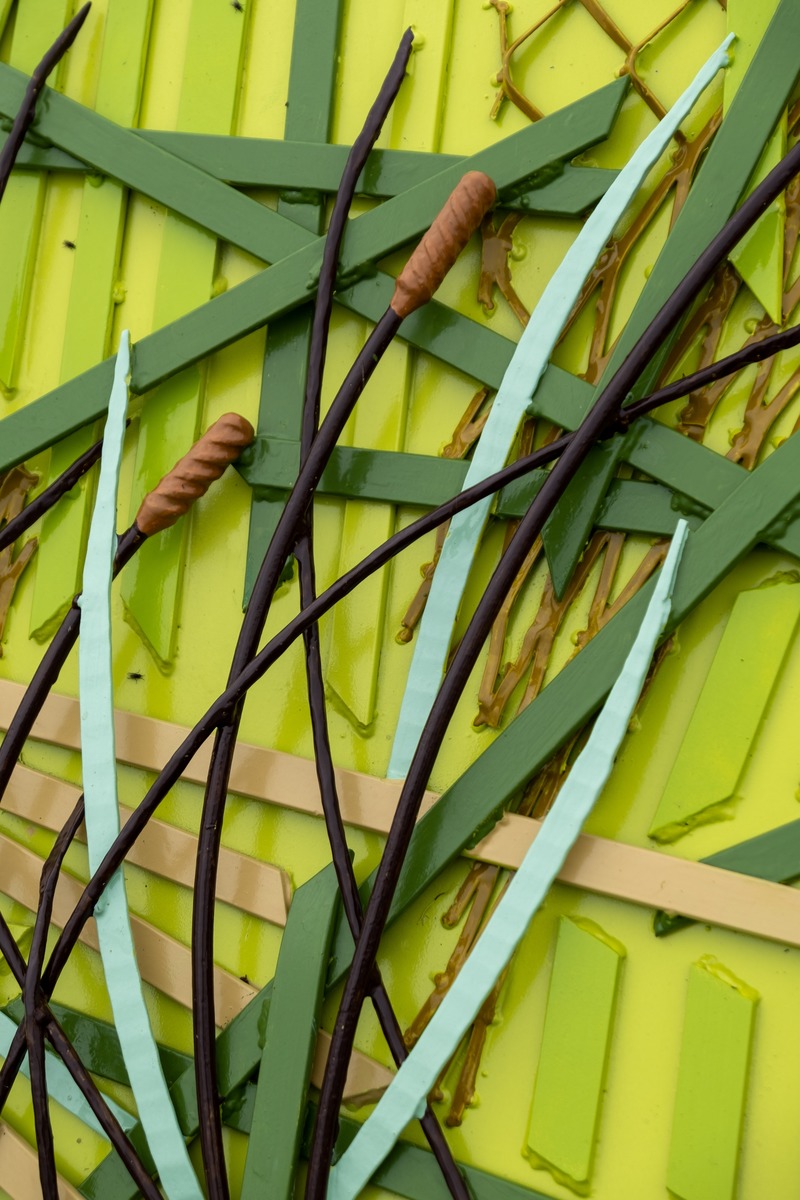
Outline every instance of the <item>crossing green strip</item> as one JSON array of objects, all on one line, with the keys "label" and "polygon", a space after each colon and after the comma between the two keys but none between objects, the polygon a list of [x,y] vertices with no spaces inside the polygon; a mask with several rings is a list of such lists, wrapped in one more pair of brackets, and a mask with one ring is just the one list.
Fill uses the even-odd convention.
[{"label": "crossing green strip", "polygon": [[[339,446],[335,450],[316,490],[320,494],[426,508],[439,506],[462,490],[468,464],[463,461],[418,454]],[[659,485],[627,480],[612,481],[598,515],[598,527],[613,530],[622,529],[638,533],[667,535],[672,533],[681,514],[674,506],[671,491]],[[236,463],[236,469],[254,490],[257,499],[274,497],[292,488],[299,466],[299,442],[276,438],[257,438]],[[493,517],[500,519],[520,518],[528,508],[544,476],[542,472],[534,472],[526,479],[515,481],[500,491]]]},{"label": "crossing green strip", "polygon": [[[213,177],[241,188],[268,188],[297,193],[336,193],[350,147],[341,145],[310,145],[303,141],[186,133],[156,130],[137,130],[137,136],[196,166]],[[558,177],[508,200],[506,207],[533,215],[577,217],[588,211],[604,194],[619,172],[610,168],[566,166]],[[357,182],[356,192],[360,195],[381,199],[396,196],[460,160],[458,156],[433,152],[375,149]],[[90,169],[84,161],[52,146],[25,141],[16,160],[15,168],[83,173]],[[0,150],[6,139],[0,137]]]},{"label": "crossing green strip", "polygon": [[[308,143],[306,151],[323,147],[328,140],[333,110],[336,63],[342,4],[339,0],[299,0],[295,13],[285,133]],[[267,438],[290,437],[299,442],[306,385],[313,315],[310,302],[269,325],[263,364],[257,433]],[[258,571],[282,512],[285,498],[254,495],[251,507],[246,559],[243,604],[245,608]],[[319,194],[312,194],[306,202],[292,204],[282,197],[278,203],[278,216],[292,219],[314,238],[323,233],[324,211]]]},{"label": "crossing green strip", "polygon": [[[273,266],[142,340],[135,346],[131,390],[140,396],[183,369],[306,301],[313,291],[324,243],[285,218],[63,97],[50,93],[44,117],[58,126],[46,133],[54,141],[77,131],[81,158],[109,161],[103,169],[209,229],[217,235],[268,260],[280,258]],[[545,171],[607,135],[624,96],[627,81],[620,80],[475,155],[351,222],[343,248],[342,275],[351,277],[392,250],[416,238],[429,225],[465,169],[480,169],[491,175],[502,193],[530,183],[531,176]],[[102,414],[113,374],[113,361],[107,360],[4,419],[0,470],[6,470]],[[498,386],[515,344],[434,301],[403,323],[403,334],[406,341],[492,386]],[[395,285],[390,277],[376,272],[337,294],[340,303],[370,320],[378,320],[388,305]],[[25,77],[0,64],[0,112],[21,93]],[[262,249],[257,250],[248,230],[255,233]]]},{"label": "crossing green strip", "polygon": [[312,1063],[319,1025],[330,942],[339,900],[338,882],[331,863],[294,893],[280,949],[265,1032],[242,1188],[242,1200],[252,1200],[265,1195],[277,1200],[291,1200]]}]

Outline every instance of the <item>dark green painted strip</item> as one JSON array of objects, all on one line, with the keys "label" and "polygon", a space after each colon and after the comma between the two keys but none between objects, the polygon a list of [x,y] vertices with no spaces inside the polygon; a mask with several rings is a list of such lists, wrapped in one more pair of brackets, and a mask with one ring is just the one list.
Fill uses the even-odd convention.
[{"label": "dark green painted strip", "polygon": [[[134,348],[132,391],[140,395],[192,364],[304,302],[313,292],[324,239],[314,240],[251,279],[142,340]],[[502,190],[607,135],[624,95],[625,81],[621,80],[464,161],[466,166],[490,173]],[[4,471],[103,414],[113,371],[113,360],[108,360],[4,419],[0,469]],[[349,274],[419,235],[431,222],[463,171],[459,164],[352,222],[344,243],[343,272]],[[514,349],[514,344],[434,301],[404,322],[402,334],[407,341],[492,386],[497,386]],[[158,156],[158,162],[147,167],[148,194],[156,194],[160,174],[190,173],[177,188],[172,178],[173,200],[188,217],[192,191],[202,192],[212,185],[224,189],[226,197],[254,206],[272,229],[289,230],[294,240],[311,238],[300,227],[106,121],[106,137],[114,142],[122,166],[129,160],[125,150],[132,140],[141,144],[130,157],[138,163],[143,147]],[[391,277],[376,273],[337,295],[341,304],[375,321],[388,306],[394,287]],[[77,124],[103,119],[51,92],[52,108],[62,101],[78,111]],[[217,220],[217,203],[205,206],[217,226],[231,222]],[[241,246],[244,238],[234,229],[223,235]],[[0,98],[9,68],[0,66]],[[90,153],[91,137],[86,134],[85,156]],[[71,128],[71,120],[62,114],[61,125]]]},{"label": "dark green painted strip", "polygon": [[[140,130],[138,136],[219,179],[238,187],[261,187],[301,194],[307,192],[336,193],[350,147],[339,145],[311,145],[301,140],[283,140],[180,133],[170,131]],[[565,166],[562,175],[509,201],[507,208],[540,215],[578,217],[592,208],[604,194],[619,172],[608,168]],[[375,149],[357,183],[357,194],[377,198],[387,198],[400,194],[460,160],[459,156],[412,151]],[[87,163],[55,147],[25,142],[15,162],[15,168],[87,172]],[[6,138],[0,138],[1,149]]]},{"label": "dark green painted strip", "polygon": [[242,1187],[242,1200],[253,1200],[265,1194],[274,1200],[291,1200],[303,1126],[312,1063],[321,1011],[329,951],[340,894],[332,863],[295,892],[281,942],[258,1079]]},{"label": "dark green painted strip", "polygon": [[[328,141],[333,104],[342,0],[300,0],[296,9],[285,134],[309,143],[305,151],[313,153]],[[266,437],[285,436],[300,440],[313,316],[312,306],[308,304],[269,325],[263,367],[257,433]],[[247,605],[261,562],[283,511],[284,498],[252,496],[245,570],[243,608]],[[310,202],[291,204],[282,196],[278,204],[278,215],[291,218],[316,237],[323,232],[324,209],[318,192]]]},{"label": "dark green painted strip", "polygon": [[[800,819],[778,827],[765,833],[739,843],[701,860],[706,864],[777,883],[787,883],[800,877]],[[665,936],[694,924],[692,920],[683,916],[659,911],[654,916],[654,930],[657,936]]]},{"label": "dark green painted strip", "polygon": [[542,540],[556,596],[562,597],[595,523],[600,505],[617,470],[619,455],[617,439],[613,438],[603,444],[593,448],[569,484],[542,531]]},{"label": "dark green painted strip", "polygon": [[[111,1024],[57,1003],[51,1003],[50,1007],[84,1063],[91,1072],[113,1082],[128,1086],[129,1081],[115,1028]],[[169,1085],[192,1063],[191,1057],[168,1047],[158,1045],[159,1055]],[[22,1020],[24,1009],[21,997],[17,997],[4,1007],[3,1011],[18,1023]]]},{"label": "dark green painted strip", "polygon": [[[467,468],[466,462],[424,455],[337,446],[316,490],[321,494],[426,508],[440,505],[461,491]],[[625,480],[613,482],[601,506],[597,522],[600,528],[658,535],[671,535],[681,514],[674,505],[670,491],[656,484]],[[293,484],[299,467],[299,444],[292,440],[257,438],[236,463],[237,470],[261,499],[275,498],[276,504]],[[525,514],[544,474],[537,471],[534,477],[512,483],[500,492],[494,516],[501,519],[517,518]]]},{"label": "dark green painted strip", "polygon": [[[392,914],[398,916],[451,860],[486,834],[522,787],[600,707],[620,669],[652,592],[654,578],[604,627],[442,796],[432,810],[417,824],[396,892]],[[796,481],[800,467],[800,437],[789,440],[750,475],[744,475],[741,486],[688,539],[677,583],[666,637],[761,538],[763,529],[796,502]],[[346,969],[352,954],[352,938],[340,920],[334,950],[332,981]],[[368,895],[369,880],[361,892]]]},{"label": "dark green painted strip", "polygon": [[[747,476],[744,468],[654,420],[642,417],[635,422],[624,441],[622,456],[630,465],[670,488],[674,492],[676,510],[683,516],[705,515],[706,510],[717,508],[733,494]],[[576,429],[593,401],[594,389],[584,381],[554,366],[549,366],[537,394],[537,412],[568,430]],[[800,522],[780,522],[771,529],[765,529],[761,542],[800,558]]]},{"label": "dark green painted strip", "polygon": [[[795,0],[782,0],[717,134],[702,163],[694,183],[606,367],[600,385],[610,379],[696,259],[732,215],[761,156],[762,150],[787,102],[798,75],[798,61],[795,48],[800,38],[800,7]],[[550,520],[550,535],[544,543],[551,572],[563,589],[584,549],[603,494],[602,480],[610,478],[610,458],[601,463],[587,460],[577,474],[571,501],[561,500]],[[643,395],[655,378],[671,343],[669,338],[633,392],[636,397]],[[613,439],[607,453],[619,461],[623,455],[622,438]],[[538,412],[537,396],[532,407]]]}]

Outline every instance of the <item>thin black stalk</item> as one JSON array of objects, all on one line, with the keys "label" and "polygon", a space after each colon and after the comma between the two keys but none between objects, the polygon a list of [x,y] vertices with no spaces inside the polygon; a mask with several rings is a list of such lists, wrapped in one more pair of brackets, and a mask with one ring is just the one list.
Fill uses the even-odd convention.
[{"label": "thin black stalk", "polygon": [[[198,838],[192,926],[192,968],[195,1059],[198,1104],[204,1119],[201,1125],[205,1173],[210,1200],[227,1200],[229,1194],[222,1143],[215,1051],[216,1030],[213,987],[213,918],[221,824],[242,708],[238,703],[227,714],[217,733],[207,779]],[[294,548],[315,489],[346,422],[373,371],[402,320],[390,307],[371,333],[341,387],[311,447],[283,511],[257,577],[235,649],[229,679],[233,681],[254,658],[276,586],[287,558]]]},{"label": "thin black stalk", "polygon": [[504,599],[537,536],[577,470],[599,438],[613,428],[627,396],[645,368],[718,265],[800,169],[800,142],[753,192],[702,253],[666,301],[597,400],[546,479],[516,531],[492,577],[457,648],[432,707],[409,768],[366,911],[362,934],[357,944],[334,1029],[313,1138],[305,1200],[324,1200],[338,1125],[338,1114],[358,1019],[374,969],[379,944],[429,775],[459,698]]},{"label": "thin black stalk", "polygon": [[0,154],[0,200],[4,194],[13,166],[26,134],[34,120],[37,101],[49,75],[73,43],[91,8],[91,3],[87,3],[64,29],[47,52],[34,70],[26,88],[22,103]]},{"label": "thin black stalk", "polygon": [[24,1023],[28,1053],[41,1186],[44,1200],[58,1200],[58,1186],[52,1129],[49,1111],[43,1028],[36,1018],[38,990],[58,877],[66,853],[83,819],[83,804],[81,799],[57,837],[41,872],[39,892],[39,901],[23,988],[23,999],[25,1010]]},{"label": "thin black stalk", "polygon": [[[314,310],[301,430],[301,466],[305,461],[318,430],[322,382],[340,248],[357,182],[402,83],[413,43],[413,32],[409,29],[404,35],[394,61],[363,128],[349,153],[329,223]],[[306,674],[316,770],[327,833],[346,918],[355,940],[360,932],[363,912],[343,824],[328,729],[318,625],[314,622],[304,633]],[[432,1109],[428,1104],[420,1125],[436,1158],[448,1190],[455,1200],[469,1200],[469,1193]],[[369,995],[396,1065],[408,1057],[401,1029],[377,967]],[[316,598],[312,513],[307,513],[303,533],[294,550],[298,568],[301,610],[307,608]]]},{"label": "thin black stalk", "polygon": [[637,417],[647,414],[655,408],[699,390],[748,366],[762,361],[782,351],[800,343],[800,325],[795,325],[740,350],[689,375],[683,377],[634,403],[625,405],[619,414],[617,425],[623,429],[628,428]]}]

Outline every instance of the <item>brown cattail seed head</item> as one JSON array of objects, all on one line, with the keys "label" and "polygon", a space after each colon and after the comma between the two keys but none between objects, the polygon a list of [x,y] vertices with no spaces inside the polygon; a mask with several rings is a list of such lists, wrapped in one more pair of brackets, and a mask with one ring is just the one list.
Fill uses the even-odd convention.
[{"label": "brown cattail seed head", "polygon": [[397,280],[391,307],[402,318],[429,301],[471,236],[479,227],[484,217],[496,201],[496,188],[494,182],[482,172],[472,171],[463,176],[406,264]]},{"label": "brown cattail seed head", "polygon": [[228,413],[219,418],[202,436],[190,450],[144,499],[136,516],[136,524],[142,533],[151,536],[175,523],[209,487],[254,439],[254,429],[245,418],[235,413]]}]

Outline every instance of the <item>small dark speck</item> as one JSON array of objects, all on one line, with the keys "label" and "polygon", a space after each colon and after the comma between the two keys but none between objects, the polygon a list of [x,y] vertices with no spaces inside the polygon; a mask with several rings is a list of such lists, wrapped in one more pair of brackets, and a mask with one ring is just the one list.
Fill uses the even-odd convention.
[{"label": "small dark speck", "polygon": [[236,12],[242,13],[244,10],[242,3],[238,0],[231,0],[231,6]]},{"label": "small dark speck", "polygon": [[63,246],[68,249],[72,250],[76,249],[76,245],[73,241],[64,239]]},{"label": "small dark speck", "polygon": [[251,982],[246,974],[240,976],[240,980],[245,983],[249,985],[251,984]]},{"label": "small dark speck", "polygon": [[136,681],[142,680],[144,677],[142,673],[136,672],[128,672],[127,677],[129,680]]}]

